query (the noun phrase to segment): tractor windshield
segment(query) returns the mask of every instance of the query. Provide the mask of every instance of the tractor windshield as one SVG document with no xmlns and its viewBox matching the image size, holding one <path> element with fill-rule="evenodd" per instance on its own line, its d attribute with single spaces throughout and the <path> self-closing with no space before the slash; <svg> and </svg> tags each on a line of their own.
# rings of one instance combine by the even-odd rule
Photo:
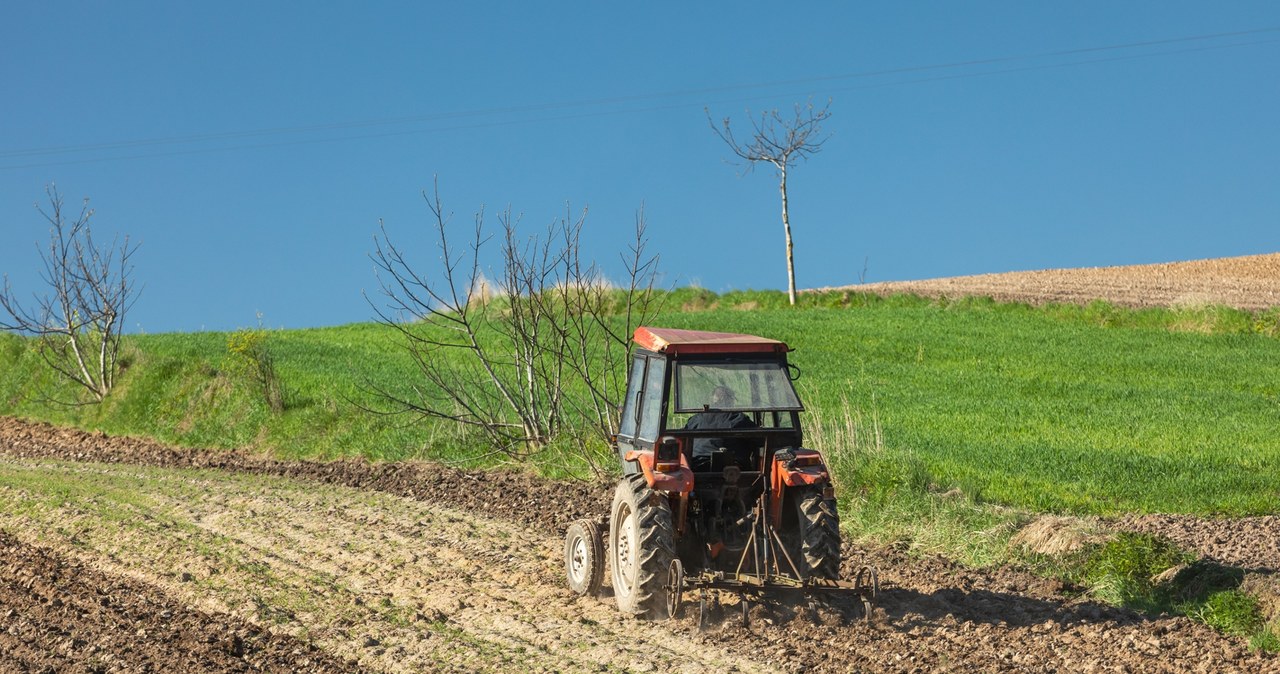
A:
<svg viewBox="0 0 1280 674">
<path fill-rule="evenodd" d="M 731 361 L 677 361 L 674 380 L 676 412 L 685 413 L 712 409 L 730 411 L 799 411 L 803 409 L 793 388 L 784 363 L 776 360 L 748 361 L 735 360 Z"/>
</svg>

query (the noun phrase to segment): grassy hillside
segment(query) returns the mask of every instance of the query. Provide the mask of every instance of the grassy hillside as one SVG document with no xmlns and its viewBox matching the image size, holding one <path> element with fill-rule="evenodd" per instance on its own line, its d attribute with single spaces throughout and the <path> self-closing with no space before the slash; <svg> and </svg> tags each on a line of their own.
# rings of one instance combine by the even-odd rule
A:
<svg viewBox="0 0 1280 674">
<path fill-rule="evenodd" d="M 1107 305 L 1031 307 L 974 300 L 954 303 L 907 297 L 885 299 L 846 293 L 807 296 L 801 309 L 786 308 L 781 293 L 735 293 L 719 296 L 698 289 L 673 292 L 657 325 L 763 334 L 792 344 L 811 425 L 823 421 L 810 438 L 830 455 L 845 493 L 860 494 L 869 502 L 908 492 L 943 492 L 956 488 L 971 498 L 1039 510 L 1104 513 L 1135 511 L 1244 514 L 1280 511 L 1280 439 L 1274 431 L 1280 418 L 1280 341 L 1275 338 L 1277 317 L 1222 309 L 1122 310 Z M 127 338 L 128 370 L 108 404 L 70 408 L 39 402 L 50 385 L 28 345 L 12 335 L 0 338 L 0 412 L 190 445 L 255 447 L 286 457 L 362 455 L 375 459 L 422 457 L 453 459 L 477 452 L 476 443 L 444 425 L 368 415 L 358 407 L 377 403 L 364 389 L 368 384 L 403 388 L 414 384 L 414 369 L 387 329 L 369 323 L 331 328 L 269 332 L 266 340 L 286 389 L 286 410 L 272 414 L 227 346 L 227 333 L 140 335 Z M 557 454 L 542 457 L 548 466 L 565 458 Z"/>
</svg>

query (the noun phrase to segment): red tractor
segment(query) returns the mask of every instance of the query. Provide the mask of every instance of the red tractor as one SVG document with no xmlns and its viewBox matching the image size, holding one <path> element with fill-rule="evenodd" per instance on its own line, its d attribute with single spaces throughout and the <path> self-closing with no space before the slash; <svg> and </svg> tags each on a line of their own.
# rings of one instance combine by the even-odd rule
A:
<svg viewBox="0 0 1280 674">
<path fill-rule="evenodd" d="M 573 522 L 566 535 L 566 562 L 569 585 L 577 594 L 598 594 L 608 557 L 613 593 L 620 611 L 656 620 L 677 614 L 685 591 L 699 592 L 700 623 L 705 620 L 709 590 L 739 593 L 746 620 L 749 595 L 788 590 L 812 594 L 855 591 L 867 606 L 876 588 L 875 569 L 863 568 L 854 583 L 839 581 L 840 533 L 831 479 L 820 453 L 803 447 L 799 413 L 804 409 L 791 383 L 798 370 L 787 362 L 788 346 L 779 341 L 748 335 L 643 327 L 636 329 L 627 390 L 615 445 L 623 470 L 609 514 L 607 538 L 595 520 Z"/>
</svg>

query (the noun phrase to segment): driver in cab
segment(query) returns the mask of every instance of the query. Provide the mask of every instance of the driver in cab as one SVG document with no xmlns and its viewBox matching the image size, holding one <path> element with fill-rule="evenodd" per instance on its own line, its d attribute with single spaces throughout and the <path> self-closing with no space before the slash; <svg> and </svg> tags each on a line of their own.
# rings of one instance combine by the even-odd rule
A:
<svg viewBox="0 0 1280 674">
<path fill-rule="evenodd" d="M 757 428 L 757 424 L 741 412 L 732 410 L 736 403 L 735 392 L 728 386 L 721 385 L 712 390 L 711 399 L 705 410 L 692 416 L 685 425 L 685 430 L 715 430 Z M 735 459 L 739 453 L 734 450 L 747 449 L 742 439 L 734 438 L 729 439 L 717 437 L 698 437 L 693 440 L 692 451 L 692 467 L 694 471 L 711 470 L 712 456 L 719 448 L 726 448 Z"/>
</svg>

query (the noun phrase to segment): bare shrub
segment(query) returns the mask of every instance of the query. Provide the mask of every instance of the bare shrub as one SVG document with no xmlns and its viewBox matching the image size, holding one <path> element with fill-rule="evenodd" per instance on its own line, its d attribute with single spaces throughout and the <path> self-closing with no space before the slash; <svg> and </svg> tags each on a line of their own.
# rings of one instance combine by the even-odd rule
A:
<svg viewBox="0 0 1280 674">
<path fill-rule="evenodd" d="M 17 297 L 6 274 L 0 298 L 0 306 L 9 319 L 0 318 L 0 328 L 35 337 L 40 358 L 60 377 L 76 385 L 91 396 L 90 402 L 102 402 L 114 386 L 120 367 L 119 358 L 122 326 L 126 312 L 137 298 L 130 277 L 133 268 L 130 260 L 138 245 L 131 245 L 127 236 L 121 241 L 113 239 L 110 245 L 103 246 L 93 238 L 90 222 L 94 214 L 86 197 L 78 215 L 72 219 L 65 214 L 63 198 L 54 185 L 46 187 L 47 208 L 37 205 L 37 209 L 49 224 L 50 244 L 40 252 L 47 294 L 34 296 L 34 305 L 24 305 Z M 51 394 L 50 401 L 66 404 L 80 404 L 82 400 L 60 400 Z"/>
<path fill-rule="evenodd" d="M 474 216 L 468 246 L 462 251 L 449 240 L 451 215 L 443 208 L 437 187 L 426 199 L 442 263 L 433 276 L 418 272 L 382 226 L 373 255 L 385 305 L 372 304 L 381 323 L 395 330 L 417 367 L 418 380 L 407 393 L 375 388 L 376 395 L 393 405 L 380 413 L 405 413 L 452 422 L 481 433 L 493 450 L 516 459 L 561 440 L 579 443 L 605 440 L 615 432 L 632 330 L 654 312 L 657 256 L 646 253 L 646 227 L 642 209 L 635 218 L 634 236 L 624 257 L 627 281 L 616 287 L 605 279 L 599 267 L 581 256 L 581 235 L 587 211 L 554 219 L 538 236 L 522 237 L 517 231 L 518 220 L 509 209 L 498 215 L 501 268 L 496 281 L 487 280 L 480 267 L 481 250 L 489 241 L 483 210 Z M 591 451 L 580 454 L 591 462 Z"/>
</svg>

